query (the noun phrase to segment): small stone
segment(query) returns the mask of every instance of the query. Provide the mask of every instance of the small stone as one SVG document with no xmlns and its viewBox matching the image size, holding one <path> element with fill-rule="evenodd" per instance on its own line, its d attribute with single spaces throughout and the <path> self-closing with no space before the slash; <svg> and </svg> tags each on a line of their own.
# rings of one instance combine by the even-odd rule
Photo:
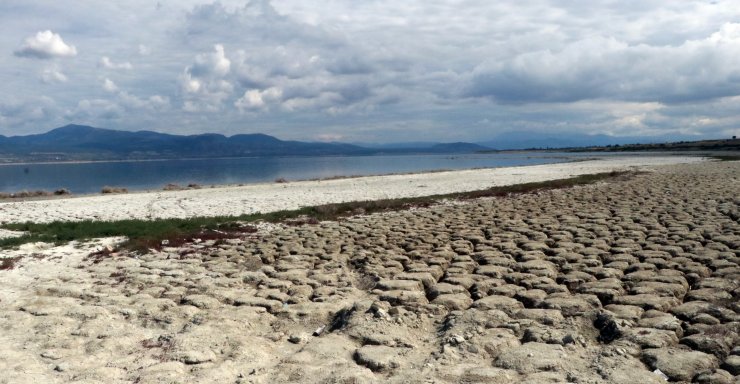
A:
<svg viewBox="0 0 740 384">
<path fill-rule="evenodd" d="M 492 295 L 493 296 L 488 296 L 478 300 L 473 303 L 473 306 L 479 309 L 488 310 L 493 309 L 500 310 L 510 315 L 514 313 L 523 308 L 522 303 L 512 298 L 504 296 Z"/>
<path fill-rule="evenodd" d="M 49 350 L 42 352 L 40 355 L 41 357 L 53 360 L 59 360 L 61 357 L 56 352 L 51 350 Z"/>
<path fill-rule="evenodd" d="M 665 348 L 647 349 L 643 351 L 643 359 L 651 369 L 659 369 L 664 373 L 672 380 L 690 382 L 695 375 L 704 371 L 716 368 L 718 364 L 717 359 L 712 355 L 701 352 L 669 347 Z"/>
<path fill-rule="evenodd" d="M 176 360 L 177 360 L 189 365 L 193 365 L 200 364 L 213 361 L 217 358 L 214 352 L 208 349 L 203 350 L 191 350 L 183 351 L 179 352 L 176 356 Z"/>
<path fill-rule="evenodd" d="M 191 295 L 185 296 L 182 300 L 182 304 L 191 305 L 201 309 L 208 309 L 213 308 L 219 305 L 219 301 L 211 296 L 196 294 L 198 295 Z"/>
<path fill-rule="evenodd" d="M 721 367 L 726 370 L 731 374 L 736 376 L 740 375 L 740 356 L 736 355 L 731 355 L 727 357 Z"/>
<path fill-rule="evenodd" d="M 505 369 L 490 367 L 478 367 L 468 370 L 463 376 L 461 382 L 468 383 L 480 383 L 503 384 L 513 383 L 517 381 L 519 375 L 514 371 Z"/>
<path fill-rule="evenodd" d="M 473 300 L 466 294 L 458 293 L 456 294 L 443 294 L 436 297 L 432 302 L 434 304 L 438 304 L 443 306 L 450 310 L 463 310 L 469 308 L 473 304 Z"/>
<path fill-rule="evenodd" d="M 562 323 L 564 320 L 564 318 L 559 310 L 551 309 L 535 309 L 525 308 L 515 313 L 513 317 L 517 319 L 524 319 L 533 320 L 538 322 L 544 325 L 556 325 Z"/>
<path fill-rule="evenodd" d="M 616 304 L 611 304 L 603 307 L 613 313 L 617 318 L 622 319 L 633 321 L 638 321 L 642 316 L 645 311 L 642 307 L 630 305 Z"/>
<path fill-rule="evenodd" d="M 701 373 L 694 377 L 693 382 L 701 384 L 735 384 L 734 376 L 725 370 L 721 369 L 718 369 L 713 372 L 705 372 Z"/>
<path fill-rule="evenodd" d="M 731 350 L 728 344 L 732 342 L 732 336 L 727 337 L 723 337 L 715 335 L 709 335 L 700 333 L 688 336 L 681 339 L 681 343 L 687 345 L 693 349 L 712 354 L 721 359 L 725 358 L 729 354 Z"/>
<path fill-rule="evenodd" d="M 580 295 L 566 296 L 551 296 L 545 299 L 543 303 L 544 307 L 550 309 L 557 309 L 561 311 L 562 315 L 567 317 L 572 316 L 579 316 L 588 311 L 600 308 L 601 304 L 597 296 L 588 294 L 578 294 Z"/>
<path fill-rule="evenodd" d="M 398 354 L 396 349 L 387 346 L 367 345 L 356 350 L 354 354 L 354 358 L 357 363 L 365 366 L 374 371 L 388 371 L 399 367 L 400 365 L 396 359 Z"/>
<path fill-rule="evenodd" d="M 556 345 L 531 342 L 503 350 L 495 361 L 494 365 L 501 368 L 512 369 L 524 374 L 534 373 L 544 371 L 555 371 L 561 368 L 567 354 L 561 345 Z"/>
<path fill-rule="evenodd" d="M 678 343 L 678 339 L 675 332 L 671 331 L 648 328 L 638 328 L 627 329 L 624 333 L 625 340 L 626 339 L 633 342 L 644 348 L 659 348 L 671 346 Z"/>
<path fill-rule="evenodd" d="M 653 372 L 653 374 L 657 375 L 657 376 L 666 381 L 670 380 L 668 379 L 670 378 L 661 371 L 661 370 L 656 368 Z"/>
<path fill-rule="evenodd" d="M 453 346 L 462 344 L 466 341 L 464 337 L 460 335 L 456 334 L 452 334 L 448 340 L 448 343 Z"/>
<path fill-rule="evenodd" d="M 301 344 L 305 343 L 308 339 L 308 335 L 304 333 L 298 333 L 294 334 L 291 334 L 288 339 L 288 341 L 294 344 Z"/>
<path fill-rule="evenodd" d="M 692 323 L 695 323 L 711 325 L 716 325 L 722 323 L 718 319 L 706 313 L 700 313 L 693 317 L 691 320 Z"/>
</svg>

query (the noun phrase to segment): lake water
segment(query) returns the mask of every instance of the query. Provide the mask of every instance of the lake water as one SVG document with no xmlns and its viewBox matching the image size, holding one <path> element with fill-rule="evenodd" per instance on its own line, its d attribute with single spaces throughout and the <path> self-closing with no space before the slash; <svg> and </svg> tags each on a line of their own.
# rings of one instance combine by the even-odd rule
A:
<svg viewBox="0 0 740 384">
<path fill-rule="evenodd" d="M 595 155 L 587 153 L 494 153 L 490 154 L 362 156 L 332 157 L 292 157 L 199 159 L 106 162 L 0 165 L 0 192 L 16 192 L 24 190 L 53 190 L 65 187 L 75 194 L 99 193 L 103 186 L 125 187 L 131 190 L 151 190 L 160 189 L 168 183 L 183 185 L 194 183 L 206 186 L 217 184 L 240 184 L 270 182 L 283 178 L 289 181 L 344 176 L 389 174 L 452 169 L 456 170 L 486 167 L 500 167 L 543 164 L 563 162 Z"/>
</svg>

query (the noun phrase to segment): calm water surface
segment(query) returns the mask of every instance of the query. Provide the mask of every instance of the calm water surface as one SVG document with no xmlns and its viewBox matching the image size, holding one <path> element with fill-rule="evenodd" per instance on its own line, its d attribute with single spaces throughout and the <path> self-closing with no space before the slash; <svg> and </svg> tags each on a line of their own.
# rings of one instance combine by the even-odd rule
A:
<svg viewBox="0 0 740 384">
<path fill-rule="evenodd" d="M 271 182 L 279 178 L 290 180 L 299 180 L 339 176 L 370 175 L 415 172 L 450 169 L 467 169 L 483 167 L 499 167 L 556 163 L 594 155 L 586 153 L 496 153 L 490 154 L 438 155 L 355 156 L 341 157 L 295 157 L 204 159 L 76 163 L 0 165 L 0 192 L 15 192 L 25 190 L 50 190 L 65 188 L 76 194 L 99 193 L 103 186 L 116 186 L 136 190 L 160 189 L 168 183 L 184 185 L 191 183 L 203 185 Z"/>
</svg>

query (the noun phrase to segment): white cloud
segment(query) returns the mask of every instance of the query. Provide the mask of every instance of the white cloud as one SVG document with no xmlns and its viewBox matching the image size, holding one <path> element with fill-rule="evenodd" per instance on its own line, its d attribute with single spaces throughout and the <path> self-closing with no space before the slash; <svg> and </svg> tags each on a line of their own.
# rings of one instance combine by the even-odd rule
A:
<svg viewBox="0 0 740 384">
<path fill-rule="evenodd" d="M 151 49 L 147 46 L 143 44 L 140 44 L 138 47 L 138 51 L 139 55 L 144 56 L 150 55 L 151 53 Z"/>
<path fill-rule="evenodd" d="M 79 101 L 75 107 L 65 113 L 65 117 L 69 119 L 81 121 L 88 121 L 92 119 L 104 121 L 116 120 L 120 118 L 124 115 L 124 110 L 116 103 L 112 101 L 103 99 L 84 99 Z"/>
<path fill-rule="evenodd" d="M 46 121 L 54 119 L 58 112 L 58 108 L 56 102 L 51 98 L 47 96 L 42 96 L 20 101 L 16 100 L 9 103 L 0 102 L 0 120 L 3 124 L 7 124 L 11 126 L 18 126 L 37 125 Z M 12 133 L 18 134 L 16 131 Z"/>
<path fill-rule="evenodd" d="M 102 85 L 103 89 L 107 92 L 117 92 L 118 90 L 118 86 L 113 81 L 108 78 L 105 78 Z"/>
<path fill-rule="evenodd" d="M 219 76 L 224 76 L 229 73 L 231 66 L 231 61 L 225 57 L 225 51 L 223 45 L 217 43 L 214 47 L 214 52 L 206 54 L 200 54 L 196 56 L 194 64 L 188 69 L 188 72 L 199 77 L 210 75 Z"/>
<path fill-rule="evenodd" d="M 282 97 L 282 89 L 275 87 L 271 87 L 265 90 L 251 89 L 246 91 L 242 97 L 236 100 L 234 104 L 240 111 L 249 110 L 259 110 L 268 108 L 270 104 L 278 102 Z"/>
<path fill-rule="evenodd" d="M 43 70 L 40 76 L 41 80 L 46 84 L 59 83 L 64 83 L 68 81 L 68 77 L 63 73 L 61 71 L 57 66 L 51 66 L 53 67 L 48 67 Z"/>
<path fill-rule="evenodd" d="M 36 35 L 26 38 L 24 43 L 19 49 L 14 52 L 16 56 L 43 59 L 48 59 L 56 57 L 70 57 L 78 55 L 76 47 L 65 43 L 59 34 L 54 33 L 48 29 L 44 31 L 39 31 Z"/>
<path fill-rule="evenodd" d="M 9 59 L 0 74 L 0 103 L 14 105 L 15 99 L 30 100 L 24 110 L 33 117 L 34 103 L 43 93 L 57 101 L 59 108 L 50 108 L 32 125 L 10 117 L 13 108 L 4 109 L 0 134 L 22 126 L 38 132 L 72 116 L 79 116 L 85 123 L 124 129 L 141 127 L 187 133 L 210 131 L 237 133 L 244 129 L 244 113 L 249 112 L 250 126 L 287 139 L 311 139 L 325 133 L 344 135 L 343 140 L 393 141 L 412 140 L 421 135 L 432 140 L 486 140 L 502 130 L 564 130 L 625 135 L 671 132 L 728 133 L 740 125 L 737 98 L 740 93 L 740 9 L 732 0 L 667 2 L 659 0 L 618 2 L 612 1 L 420 0 L 327 1 L 314 4 L 299 0 L 191 0 L 163 3 L 161 9 L 143 0 L 124 2 L 88 2 L 86 7 L 69 7 L 65 2 L 0 0 L 1 44 L 22 57 L 50 59 L 51 64 Z M 59 67 L 60 59 L 77 54 L 74 61 Z M 28 87 L 38 81 L 65 86 Z M 28 30 L 30 22 L 50 31 Z"/>
<path fill-rule="evenodd" d="M 119 103 L 125 108 L 130 111 L 142 110 L 155 111 L 162 111 L 170 106 L 170 102 L 169 98 L 158 95 L 154 95 L 147 98 L 141 98 L 135 95 L 125 92 L 120 92 L 118 95 Z"/>
<path fill-rule="evenodd" d="M 132 64 L 129 62 L 116 63 L 112 62 L 110 58 L 104 55 L 101 59 L 99 64 L 104 68 L 108 69 L 112 69 L 116 70 L 120 69 L 129 70 L 133 68 Z"/>
<path fill-rule="evenodd" d="M 231 61 L 226 57 L 223 45 L 215 44 L 213 52 L 196 55 L 194 63 L 186 68 L 180 78 L 181 88 L 184 93 L 183 109 L 188 112 L 217 111 L 222 109 L 224 101 L 232 95 L 234 86 L 227 76 L 231 70 Z"/>
</svg>

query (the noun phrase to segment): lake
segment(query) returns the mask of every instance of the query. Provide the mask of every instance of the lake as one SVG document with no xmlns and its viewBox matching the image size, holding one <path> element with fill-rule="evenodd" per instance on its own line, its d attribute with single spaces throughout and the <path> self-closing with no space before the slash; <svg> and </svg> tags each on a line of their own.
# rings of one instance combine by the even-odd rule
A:
<svg viewBox="0 0 740 384">
<path fill-rule="evenodd" d="M 0 165 L 0 192 L 16 192 L 26 190 L 52 190 L 65 188 L 76 194 L 100 193 L 102 186 L 124 187 L 130 190 L 157 190 L 170 183 L 186 186 L 191 183 L 207 186 L 225 184 L 242 184 L 268 182 L 283 179 L 290 181 L 343 176 L 372 175 L 429 171 L 500 167 L 556 163 L 594 156 L 594 153 L 565 153 L 519 152 L 515 153 L 423 155 L 312 157 L 230 158 L 100 162 L 11 164 Z"/>
</svg>

